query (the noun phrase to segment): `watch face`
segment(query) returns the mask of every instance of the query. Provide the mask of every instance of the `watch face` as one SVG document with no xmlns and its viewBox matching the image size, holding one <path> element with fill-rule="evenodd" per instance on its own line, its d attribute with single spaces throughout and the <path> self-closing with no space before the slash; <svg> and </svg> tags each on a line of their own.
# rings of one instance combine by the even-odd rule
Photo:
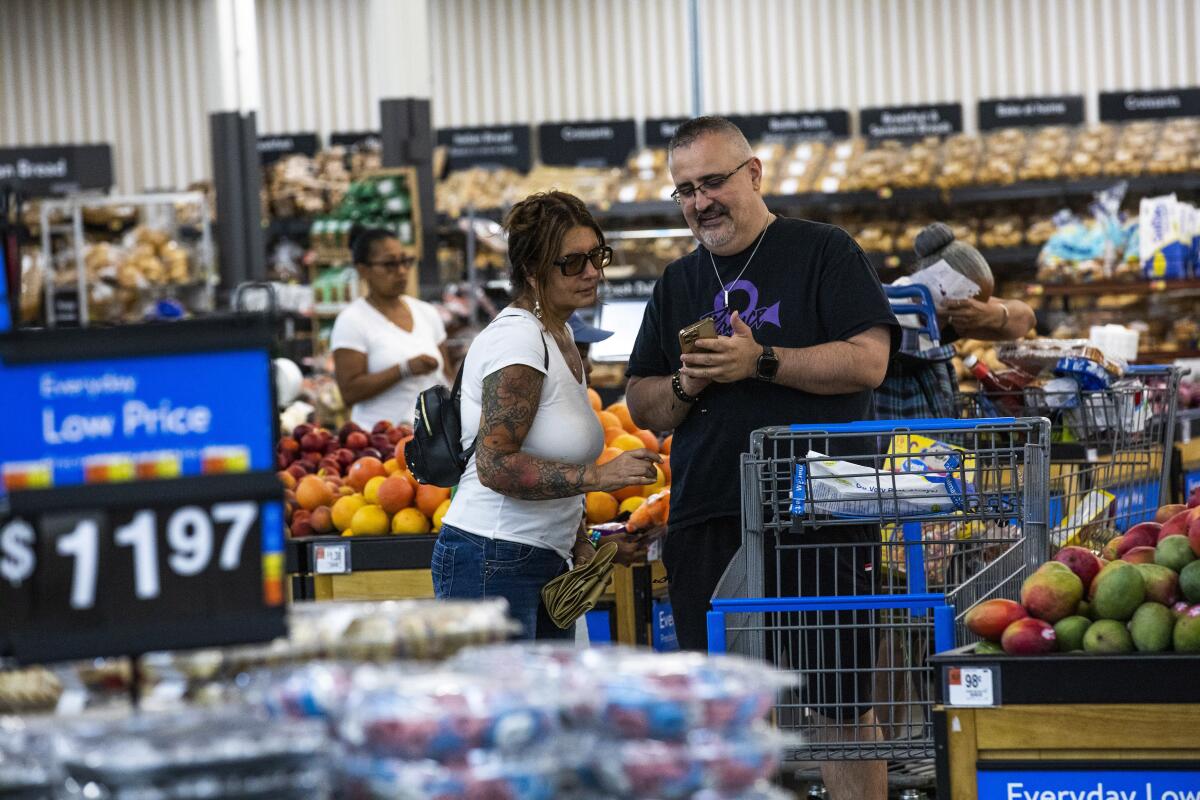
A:
<svg viewBox="0 0 1200 800">
<path fill-rule="evenodd" d="M 774 379 L 778 369 L 779 361 L 773 352 L 768 351 L 763 353 L 759 358 L 758 363 L 758 377 L 762 379 L 769 380 Z"/>
</svg>

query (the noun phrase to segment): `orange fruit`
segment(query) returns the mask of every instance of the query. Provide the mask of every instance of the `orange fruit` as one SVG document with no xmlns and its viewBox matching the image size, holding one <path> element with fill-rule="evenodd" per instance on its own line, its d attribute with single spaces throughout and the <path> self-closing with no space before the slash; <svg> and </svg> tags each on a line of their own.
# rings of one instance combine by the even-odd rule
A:
<svg viewBox="0 0 1200 800">
<path fill-rule="evenodd" d="M 616 515 L 619 507 L 618 502 L 611 494 L 600 492 L 590 492 L 585 495 L 587 521 L 591 524 L 599 524 L 611 521 Z"/>
<path fill-rule="evenodd" d="M 439 506 L 432 519 L 432 531 L 439 531 L 442 525 L 443 518 L 448 511 L 451 505 L 451 500 L 447 499 Z"/>
<path fill-rule="evenodd" d="M 388 479 L 384 476 L 376 476 L 368 480 L 363 490 L 363 495 L 368 503 L 377 505 L 379 504 L 378 493 L 379 487 Z"/>
<path fill-rule="evenodd" d="M 613 497 L 620 502 L 637 497 L 643 497 L 642 491 L 643 487 L 640 485 L 630 485 L 612 492 Z"/>
<path fill-rule="evenodd" d="M 378 504 L 389 514 L 393 515 L 412 504 L 415 492 L 408 480 L 402 475 L 392 475 L 383 481 L 377 490 Z"/>
<path fill-rule="evenodd" d="M 395 458 L 391 458 L 383 463 L 386 475 L 391 476 L 401 469 L 399 462 Z"/>
<path fill-rule="evenodd" d="M 331 509 L 334 527 L 340 531 L 350 530 L 354 514 L 367 503 L 361 495 L 353 494 L 338 499 Z"/>
<path fill-rule="evenodd" d="M 600 412 L 602 408 L 602 402 L 599 394 L 593 388 L 588 387 L 587 392 L 591 406 L 595 412 Z"/>
<path fill-rule="evenodd" d="M 643 504 L 645 503 L 645 498 L 640 496 L 635 497 L 631 497 L 622 501 L 619 506 L 618 513 L 630 513 L 630 514 Z"/>
<path fill-rule="evenodd" d="M 359 459 L 352 464 L 344 480 L 357 491 L 361 492 L 370 479 L 377 476 L 387 476 L 382 463 L 379 459 L 370 456 L 366 456 Z"/>
<path fill-rule="evenodd" d="M 604 429 L 604 437 L 606 446 L 609 446 L 614 439 L 619 436 L 625 435 L 625 431 L 619 427 L 610 427 Z"/>
<path fill-rule="evenodd" d="M 625 451 L 636 450 L 644 448 L 645 444 L 639 437 L 629 433 L 625 433 L 614 438 L 610 446 Z"/>
<path fill-rule="evenodd" d="M 666 437 L 661 444 L 659 452 L 663 455 L 670 455 L 672 443 L 673 438 L 673 434 Z"/>
<path fill-rule="evenodd" d="M 309 522 L 315 534 L 328 534 L 332 532 L 334 528 L 331 510 L 328 506 L 320 506 L 312 511 Z"/>
<path fill-rule="evenodd" d="M 426 518 L 430 518 L 434 515 L 441 504 L 450 497 L 450 490 L 445 488 L 422 484 L 417 488 L 415 505 Z"/>
<path fill-rule="evenodd" d="M 655 453 L 659 452 L 659 443 L 657 437 L 650 431 L 643 429 L 639 429 L 633 434 L 641 439 L 647 449 Z"/>
<path fill-rule="evenodd" d="M 647 498 L 663 490 L 667 484 L 664 472 L 661 468 L 656 465 L 656 469 L 657 477 L 655 482 L 651 484 L 640 486 L 642 496 Z"/>
<path fill-rule="evenodd" d="M 615 415 L 607 411 L 598 411 L 597 416 L 603 429 L 616 428 L 624 430 L 621 420 Z"/>
<path fill-rule="evenodd" d="M 278 471 L 277 476 L 283 484 L 286 489 L 294 490 L 297 485 L 297 480 L 291 473 L 284 471 Z"/>
<path fill-rule="evenodd" d="M 414 497 L 420 485 L 420 484 L 412 473 L 405 468 L 401 470 L 398 474 L 408 482 L 412 490 Z"/>
<path fill-rule="evenodd" d="M 396 534 L 424 534 L 430 532 L 430 522 L 417 508 L 405 508 L 395 515 L 391 523 L 391 533 Z"/>
<path fill-rule="evenodd" d="M 311 511 L 319 506 L 332 504 L 334 497 L 332 489 L 319 477 L 310 475 L 303 478 L 297 485 L 295 492 L 298 504 L 304 509 Z"/>
<path fill-rule="evenodd" d="M 618 448 L 609 446 L 605 449 L 595 463 L 598 465 L 602 465 L 621 455 L 624 451 Z"/>
<path fill-rule="evenodd" d="M 388 515 L 380 506 L 367 504 L 358 509 L 352 517 L 350 528 L 354 535 L 380 535 L 388 532 L 389 525 Z"/>
<path fill-rule="evenodd" d="M 622 403 L 614 403 L 608 407 L 605 411 L 617 417 L 623 429 L 631 433 L 638 430 L 632 419 L 629 411 L 626 405 Z"/>
</svg>

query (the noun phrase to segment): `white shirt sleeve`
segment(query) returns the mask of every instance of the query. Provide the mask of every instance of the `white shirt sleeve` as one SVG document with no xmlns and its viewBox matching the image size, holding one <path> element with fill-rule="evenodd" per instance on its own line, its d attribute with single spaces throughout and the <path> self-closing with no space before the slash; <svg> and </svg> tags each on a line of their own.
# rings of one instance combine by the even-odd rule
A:
<svg viewBox="0 0 1200 800">
<path fill-rule="evenodd" d="M 547 363 L 548 346 L 540 326 L 528 319 L 514 316 L 493 323 L 479 338 L 485 338 L 481 361 L 481 379 L 509 366 L 524 365 L 532 368 L 545 375 L 548 371 Z"/>
<path fill-rule="evenodd" d="M 337 314 L 330 338 L 330 350 L 347 349 L 365 354 L 369 353 L 369 340 L 367 334 L 367 327 L 364 323 L 359 309 L 352 305 Z"/>
</svg>

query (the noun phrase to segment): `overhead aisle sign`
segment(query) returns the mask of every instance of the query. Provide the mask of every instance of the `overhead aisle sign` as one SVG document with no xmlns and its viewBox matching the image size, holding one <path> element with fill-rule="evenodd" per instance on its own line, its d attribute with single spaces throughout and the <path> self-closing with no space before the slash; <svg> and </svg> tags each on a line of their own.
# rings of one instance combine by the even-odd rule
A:
<svg viewBox="0 0 1200 800">
<path fill-rule="evenodd" d="M 541 124 L 538 129 L 539 151 L 542 163 L 552 166 L 587 167 L 622 167 L 637 145 L 637 128 L 634 119 L 606 120 Z"/>
</svg>

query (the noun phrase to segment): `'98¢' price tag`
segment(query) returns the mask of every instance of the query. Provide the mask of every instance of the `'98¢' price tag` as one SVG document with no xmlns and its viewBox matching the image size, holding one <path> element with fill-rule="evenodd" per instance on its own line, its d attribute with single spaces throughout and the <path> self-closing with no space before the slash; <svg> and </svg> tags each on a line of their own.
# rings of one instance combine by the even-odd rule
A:
<svg viewBox="0 0 1200 800">
<path fill-rule="evenodd" d="M 947 706 L 984 707 L 996 706 L 998 696 L 994 670 L 990 667 L 946 667 Z"/>
</svg>

